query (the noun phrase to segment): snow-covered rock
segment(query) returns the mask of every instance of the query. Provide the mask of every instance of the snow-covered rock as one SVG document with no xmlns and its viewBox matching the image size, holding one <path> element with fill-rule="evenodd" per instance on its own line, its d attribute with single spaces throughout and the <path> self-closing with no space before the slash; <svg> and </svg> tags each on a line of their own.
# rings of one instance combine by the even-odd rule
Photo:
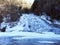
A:
<svg viewBox="0 0 60 45">
<path fill-rule="evenodd" d="M 16 25 L 11 27 L 9 24 L 10 23 L 3 23 L 5 22 L 1 23 L 1 28 L 4 28 L 2 27 L 7 26 L 6 31 L 7 32 L 0 32 L 0 38 L 3 37 L 14 37 L 12 39 L 22 40 L 23 39 L 41 39 L 45 40 L 45 41 L 38 41 L 42 43 L 45 42 L 45 43 L 49 41 L 46 41 L 47 40 L 60 40 L 60 36 L 59 32 L 60 34 L 60 29 L 57 28 L 50 25 L 51 23 L 47 20 L 46 20 L 45 16 L 39 17 L 40 16 L 36 16 L 33 14 L 22 14 L 21 18 L 19 19 L 19 23 L 18 21 Z M 55 42 L 48 42 L 50 43 L 54 43 Z M 35 32 L 40 32 L 38 33 Z M 50 32 L 49 33 L 49 31 L 50 31 Z M 56 34 L 55 35 L 55 33 L 56 33 Z M 58 34 L 59 34 L 59 35 L 58 36 Z"/>
<path fill-rule="evenodd" d="M 21 19 L 20 17 L 20 22 L 22 25 L 23 23 L 24 31 L 34 32 L 38 32 L 49 31 L 51 28 L 52 30 L 51 26 L 48 25 L 43 19 L 39 17 L 34 15 L 35 14 L 22 14 Z"/>
<path fill-rule="evenodd" d="M 40 32 L 38 33 L 46 32 L 50 32 L 48 31 L 53 32 L 57 34 L 59 34 L 60 33 L 60 29 L 53 26 L 52 27 L 53 24 L 49 21 L 47 20 L 45 15 L 41 16 L 37 16 L 33 14 L 22 14 L 22 15 L 19 20 L 19 21 L 12 23 L 14 24 L 10 23 L 15 26 L 10 27 L 12 26 L 8 23 L 3 23 L 5 22 L 1 23 L 1 28 L 5 27 L 6 26 L 7 26 L 6 31 L 7 32 L 17 31 L 20 32 L 18 31 L 31 32 Z M 57 24 L 60 25 L 60 23 Z M 56 24 L 56 21 L 55 22 Z"/>
</svg>

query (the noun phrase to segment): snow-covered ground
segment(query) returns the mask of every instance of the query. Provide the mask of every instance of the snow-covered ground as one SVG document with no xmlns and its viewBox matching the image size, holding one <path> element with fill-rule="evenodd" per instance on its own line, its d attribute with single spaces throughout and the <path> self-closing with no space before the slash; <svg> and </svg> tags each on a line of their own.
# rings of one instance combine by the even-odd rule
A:
<svg viewBox="0 0 60 45">
<path fill-rule="evenodd" d="M 0 37 L 5 37 L 18 36 L 22 36 L 22 38 L 18 37 L 14 37 L 13 39 L 21 39 L 19 40 L 24 39 L 31 39 L 36 38 L 45 39 L 49 40 L 47 39 L 52 40 L 60 40 L 60 35 L 57 35 L 53 33 L 49 32 L 44 32 L 43 34 L 31 32 L 3 32 L 5 33 L 1 32 L 0 33 Z"/>
<path fill-rule="evenodd" d="M 57 33 L 55 32 L 60 33 L 60 28 L 57 28 L 53 26 L 51 26 L 52 23 L 46 19 L 46 16 L 42 15 L 44 16 L 38 17 L 40 16 L 36 16 L 33 14 L 22 14 L 21 18 L 20 18 L 18 23 L 17 21 L 17 24 L 13 27 L 11 29 L 7 23 L 7 27 L 6 32 L 8 32 L 12 31 L 10 32 L 15 31 L 19 31 L 32 32 L 37 32 L 41 33 L 42 32 L 46 32 L 50 31 L 55 33 Z M 55 23 L 60 25 L 59 23 L 56 23 L 58 21 L 53 22 Z M 6 23 L 2 24 L 4 23 L 1 24 L 4 25 Z"/>
<path fill-rule="evenodd" d="M 60 40 L 60 34 L 57 34 L 60 33 L 59 29 L 54 27 L 50 25 L 52 23 L 47 20 L 46 19 L 44 16 L 40 17 L 36 16 L 33 14 L 22 14 L 21 18 L 20 18 L 18 23 L 17 21 L 17 24 L 13 27 L 9 28 L 11 27 L 7 24 L 7 25 L 4 23 L 0 24 L 2 25 L 4 25 L 0 27 L 7 26 L 6 31 L 7 32 L 0 32 L 0 37 L 4 37 L 17 36 L 22 36 L 22 38 L 20 37 L 15 37 L 12 39 L 29 39 L 34 38 L 38 38 L 42 39 L 40 38 L 44 39 L 48 39 L 51 40 L 49 39 L 56 40 Z M 56 34 L 55 35 L 56 32 L 58 33 Z M 53 31 L 53 29 L 54 29 L 54 30 Z M 52 30 L 52 31 L 51 32 L 51 30 Z"/>
</svg>

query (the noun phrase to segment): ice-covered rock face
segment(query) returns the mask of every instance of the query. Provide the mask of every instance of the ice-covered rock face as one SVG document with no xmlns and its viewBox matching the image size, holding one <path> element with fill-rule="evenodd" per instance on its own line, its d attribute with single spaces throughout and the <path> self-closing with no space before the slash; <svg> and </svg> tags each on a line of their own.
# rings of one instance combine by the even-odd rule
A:
<svg viewBox="0 0 60 45">
<path fill-rule="evenodd" d="M 6 31 L 7 32 L 11 32 L 16 31 L 21 32 L 19 31 L 30 32 L 40 32 L 38 33 L 47 32 L 53 32 L 57 34 L 60 33 L 60 27 L 59 29 L 53 26 L 55 24 L 57 24 L 55 20 L 54 24 L 53 24 L 49 21 L 47 20 L 45 15 L 41 16 L 37 16 L 33 14 L 22 14 L 22 15 L 19 20 L 20 21 L 14 22 L 16 23 L 11 22 L 10 24 L 8 23 L 1 23 L 1 28 L 5 27 L 6 26 L 7 26 Z M 59 26 L 59 23 L 58 24 Z"/>
<path fill-rule="evenodd" d="M 48 24 L 42 19 L 38 16 L 36 16 L 33 14 L 22 14 L 21 19 L 20 17 L 20 22 L 19 23 L 23 25 L 24 29 L 24 31 L 35 32 L 39 32 L 48 31 L 52 28 L 48 25 L 50 24 Z"/>
<path fill-rule="evenodd" d="M 33 14 L 22 14 L 21 18 L 20 18 L 20 21 L 18 23 L 19 25 L 22 25 L 24 29 L 23 31 L 28 31 L 28 32 L 39 32 L 39 33 L 47 31 L 47 32 L 50 31 L 50 32 L 54 32 L 54 33 L 60 33 L 60 30 L 57 28 L 53 26 L 52 26 L 53 24 L 46 19 L 46 16 L 41 16 L 41 17 L 40 16 L 37 16 Z M 52 24 L 52 25 L 51 25 Z"/>
</svg>

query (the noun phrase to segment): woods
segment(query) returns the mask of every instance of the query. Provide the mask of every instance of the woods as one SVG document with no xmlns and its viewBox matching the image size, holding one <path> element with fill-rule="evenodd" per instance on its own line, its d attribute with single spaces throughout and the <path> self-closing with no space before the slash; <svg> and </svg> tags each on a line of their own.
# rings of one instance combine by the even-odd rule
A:
<svg viewBox="0 0 60 45">
<path fill-rule="evenodd" d="M 4 16 L 6 18 L 6 22 L 14 22 L 17 21 L 20 15 L 21 14 L 19 9 L 18 6 L 17 6 L 13 4 L 11 3 L 13 2 L 10 2 L 7 0 L 8 1 L 4 0 L 0 0 L 0 15 L 1 19 L 0 17 L 0 22 L 3 22 Z M 10 15 L 10 20 L 9 18 Z M 10 21 L 8 21 L 8 20 L 9 20 Z"/>
<path fill-rule="evenodd" d="M 34 2 L 32 3 L 27 3 L 26 1 L 22 0 L 0 0 L 0 15 L 1 19 L 0 17 L 0 22 L 4 21 L 2 20 L 4 17 L 4 16 L 8 18 L 8 16 L 10 16 L 10 20 L 9 18 L 10 22 L 12 22 L 16 21 L 20 18 L 21 14 L 22 13 L 33 13 L 38 16 L 42 16 L 41 15 L 44 11 L 47 15 L 48 16 L 51 18 L 50 21 L 56 20 L 60 20 L 60 0 L 34 0 Z"/>
<path fill-rule="evenodd" d="M 51 20 L 56 20 L 54 19 L 59 20 L 60 20 L 60 0 L 35 0 L 31 8 L 32 12 L 37 15 L 40 16 L 40 13 L 41 15 L 43 11 L 44 12 L 48 15 L 46 16 L 50 16 Z"/>
<path fill-rule="evenodd" d="M 0 22 L 3 22 L 3 20 L 2 20 L 3 18 L 6 17 L 6 21 L 5 22 L 14 22 L 17 21 L 20 17 L 21 16 L 21 13 L 27 13 L 27 12 L 30 12 L 30 10 L 29 9 L 31 8 L 32 3 L 29 2 L 28 4 L 25 0 L 0 0 L 0 17 L 3 17 L 0 19 Z M 7 21 L 7 18 L 9 21 Z M 9 17 L 10 19 L 8 19 Z M 10 17 L 9 16 L 10 16 Z"/>
</svg>

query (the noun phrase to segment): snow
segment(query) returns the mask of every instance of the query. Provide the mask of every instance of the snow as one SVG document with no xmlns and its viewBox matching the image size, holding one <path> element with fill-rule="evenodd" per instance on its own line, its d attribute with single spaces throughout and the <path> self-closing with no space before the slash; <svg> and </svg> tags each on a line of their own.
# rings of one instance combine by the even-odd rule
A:
<svg viewBox="0 0 60 45">
<path fill-rule="evenodd" d="M 60 25 L 60 21 L 56 21 L 55 19 L 54 24 L 56 24 Z"/>
<path fill-rule="evenodd" d="M 22 25 L 18 25 L 16 26 L 15 26 L 12 28 L 7 27 L 6 32 L 7 32 L 17 31 L 15 32 L 19 31 L 17 32 L 24 30 L 23 26 Z"/>
<path fill-rule="evenodd" d="M 21 19 L 20 17 L 20 22 L 25 25 L 24 27 L 26 28 L 23 30 L 28 31 L 35 32 L 39 32 L 40 29 L 40 32 L 46 31 L 50 31 L 48 30 L 52 29 L 44 20 L 39 17 L 34 15 L 35 14 L 22 14 Z"/>
<path fill-rule="evenodd" d="M 49 24 L 53 24 L 51 22 L 46 19 L 47 17 L 46 15 L 42 15 L 41 17 L 44 21 L 45 19 Z M 51 19 L 50 18 L 50 17 L 47 18 Z"/>
<path fill-rule="evenodd" d="M 13 37 L 13 39 L 21 39 L 19 40 L 24 39 L 31 39 L 36 38 L 49 39 L 50 40 L 51 39 L 56 40 L 60 40 L 60 35 L 53 34 L 52 32 L 51 34 L 47 33 L 49 34 L 45 33 L 41 34 L 39 33 L 27 32 L 3 32 L 5 33 L 1 32 L 0 33 L 0 37 L 5 37 L 18 36 L 23 36 L 21 37 Z"/>
<path fill-rule="evenodd" d="M 45 16 L 40 17 L 36 16 L 33 14 L 22 14 L 21 18 L 20 18 L 18 23 L 17 21 L 17 23 L 14 27 L 10 28 L 10 27 L 7 23 L 7 25 L 6 32 L 0 32 L 0 37 L 7 37 L 18 36 L 22 36 L 20 37 L 13 37 L 13 39 L 19 39 L 17 40 L 22 39 L 30 39 L 37 38 L 41 39 L 54 40 L 60 40 L 60 34 L 56 34 L 53 32 L 48 32 L 52 29 L 54 29 L 55 33 L 56 32 L 59 32 L 58 30 L 59 30 L 60 29 L 54 28 L 55 27 L 50 26 L 50 22 L 47 20 L 46 20 Z M 6 26 L 6 24 L 4 23 L 1 24 L 2 27 Z M 58 31 L 55 31 L 55 29 L 57 30 Z M 51 43 L 53 42 L 48 42 Z M 45 42 L 47 42 L 46 40 Z M 43 17 L 44 17 L 44 18 L 43 19 Z"/>
<path fill-rule="evenodd" d="M 50 17 L 45 15 L 42 15 L 41 18 L 45 20 L 50 24 L 53 24 L 45 18 L 49 17 L 48 18 L 50 21 Z M 60 21 L 54 20 L 54 22 L 52 23 L 60 25 Z"/>
<path fill-rule="evenodd" d="M 37 41 L 40 43 L 56 43 L 58 42 L 50 41 Z"/>
<path fill-rule="evenodd" d="M 6 26 L 7 26 L 6 31 L 6 32 L 19 31 L 32 32 L 39 32 L 39 33 L 51 31 L 51 30 L 56 33 L 57 32 L 59 33 L 60 31 L 59 32 L 60 29 L 56 28 L 52 26 L 51 27 L 51 22 L 47 20 L 45 15 L 41 16 L 42 17 L 36 16 L 33 14 L 22 14 L 22 15 L 18 22 L 15 23 L 18 23 L 13 25 L 16 25 L 11 28 L 9 27 L 12 27 L 8 24 L 10 23 L 3 23 L 5 22 L 1 23 L 1 28 L 5 27 Z M 11 24 L 12 24 L 12 23 L 11 22 Z M 56 31 L 56 30 L 57 30 L 57 31 Z"/>
</svg>

